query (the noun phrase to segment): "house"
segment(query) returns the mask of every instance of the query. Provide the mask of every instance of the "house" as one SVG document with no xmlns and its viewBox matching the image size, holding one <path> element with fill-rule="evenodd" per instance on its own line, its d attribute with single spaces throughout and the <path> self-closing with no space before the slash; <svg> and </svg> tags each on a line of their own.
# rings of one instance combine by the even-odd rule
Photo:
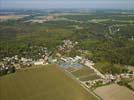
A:
<svg viewBox="0 0 134 100">
<path fill-rule="evenodd" d="M 73 62 L 75 62 L 83 59 L 81 58 L 83 57 L 77 56 L 73 59 Z"/>
</svg>

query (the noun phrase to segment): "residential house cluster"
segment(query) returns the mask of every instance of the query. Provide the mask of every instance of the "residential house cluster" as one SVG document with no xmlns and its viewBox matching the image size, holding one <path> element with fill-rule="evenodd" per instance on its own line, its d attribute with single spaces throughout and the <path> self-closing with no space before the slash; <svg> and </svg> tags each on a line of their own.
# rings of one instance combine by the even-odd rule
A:
<svg viewBox="0 0 134 100">
<path fill-rule="evenodd" d="M 44 55 L 43 53 L 43 56 L 41 53 L 43 52 L 39 53 L 41 54 L 41 56 L 37 59 L 30 58 L 30 56 L 25 57 L 21 57 L 17 55 L 11 57 L 7 57 L 3 58 L 1 62 L 0 63 L 0 73 L 3 73 L 1 74 L 6 73 L 7 73 L 7 74 L 11 72 L 16 72 L 13 70 L 18 69 L 19 69 L 27 67 L 31 67 L 33 65 L 43 65 L 48 64 L 48 55 L 50 54 L 48 54 L 46 49 L 43 48 Z"/>
<path fill-rule="evenodd" d="M 61 52 L 63 50 L 72 49 L 76 44 L 77 46 L 78 42 L 73 42 L 70 40 L 64 40 L 63 43 L 63 45 L 58 46 L 58 48 Z"/>
</svg>

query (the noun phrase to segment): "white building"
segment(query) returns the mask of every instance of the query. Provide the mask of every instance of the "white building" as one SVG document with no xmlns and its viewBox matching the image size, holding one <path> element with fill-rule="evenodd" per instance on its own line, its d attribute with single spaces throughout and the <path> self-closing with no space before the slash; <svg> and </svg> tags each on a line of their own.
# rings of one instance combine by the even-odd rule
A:
<svg viewBox="0 0 134 100">
<path fill-rule="evenodd" d="M 48 64 L 44 59 L 40 59 L 40 60 L 34 62 L 34 65 L 44 65 Z"/>
<path fill-rule="evenodd" d="M 44 65 L 44 62 L 42 61 L 36 61 L 35 60 L 34 65 Z"/>
</svg>

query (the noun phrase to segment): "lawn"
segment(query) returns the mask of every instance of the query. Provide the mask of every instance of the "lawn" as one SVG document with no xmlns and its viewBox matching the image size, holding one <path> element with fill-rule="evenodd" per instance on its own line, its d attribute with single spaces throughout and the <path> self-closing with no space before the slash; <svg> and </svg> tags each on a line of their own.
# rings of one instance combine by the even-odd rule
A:
<svg viewBox="0 0 134 100">
<path fill-rule="evenodd" d="M 69 77 L 65 75 L 63 71 L 58 67 L 54 65 L 46 65 L 48 66 L 44 66 L 37 68 L 29 69 L 16 72 L 15 74 L 11 74 L 1 77 L 0 78 L 0 100 L 98 100 L 88 92 L 76 82 Z"/>
</svg>

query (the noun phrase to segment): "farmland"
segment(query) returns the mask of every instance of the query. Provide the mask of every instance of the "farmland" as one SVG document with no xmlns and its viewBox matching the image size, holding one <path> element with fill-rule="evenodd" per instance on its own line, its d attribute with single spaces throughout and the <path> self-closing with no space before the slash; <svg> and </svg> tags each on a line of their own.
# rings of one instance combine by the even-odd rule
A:
<svg viewBox="0 0 134 100">
<path fill-rule="evenodd" d="M 27 15 L 0 15 L 0 19 L 1 21 L 10 20 L 15 20 L 23 18 L 29 16 Z"/>
<path fill-rule="evenodd" d="M 53 65 L 46 65 L 48 66 L 43 66 L 35 69 L 35 68 L 28 70 L 23 70 L 19 71 L 14 74 L 7 75 L 2 77 L 0 77 L 0 96 L 1 100 L 95 100 L 97 99 L 93 96 L 82 87 L 74 81 L 65 75 L 57 66 Z"/>
<path fill-rule="evenodd" d="M 125 87 L 114 84 L 111 84 L 111 85 L 100 87 L 95 90 L 95 93 L 99 95 L 102 99 L 107 100 L 126 100 L 127 97 L 127 100 L 133 100 L 134 96 L 134 95 L 133 91 L 132 91 Z"/>
</svg>

